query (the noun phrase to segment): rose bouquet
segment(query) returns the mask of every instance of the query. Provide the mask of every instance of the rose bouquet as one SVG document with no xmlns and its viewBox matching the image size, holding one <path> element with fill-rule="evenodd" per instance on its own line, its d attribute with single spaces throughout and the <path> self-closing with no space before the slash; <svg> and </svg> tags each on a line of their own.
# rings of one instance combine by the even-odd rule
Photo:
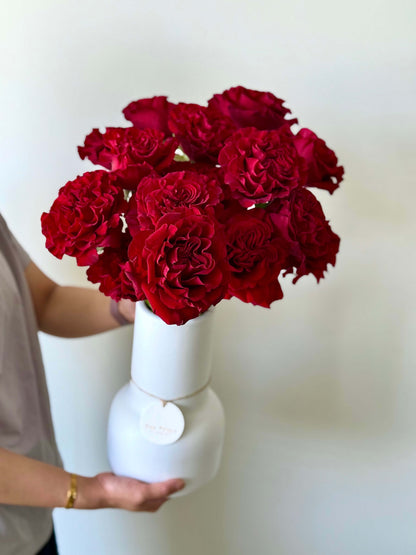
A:
<svg viewBox="0 0 416 555">
<path fill-rule="evenodd" d="M 303 275 L 313 274 L 319 283 L 329 264 L 335 265 L 340 239 L 332 230 L 319 203 L 309 188 L 321 188 L 333 193 L 342 180 L 344 171 L 335 154 L 313 131 L 304 128 L 295 133 L 291 128 L 298 120 L 288 118 L 290 110 L 283 106 L 284 102 L 269 92 L 259 92 L 239 86 L 213 96 L 206 106 L 187 103 L 170 103 L 165 95 L 133 101 L 122 112 L 131 125 L 127 127 L 107 127 L 104 132 L 94 128 L 78 149 L 79 155 L 104 168 L 84 173 L 62 187 L 49 212 L 42 215 L 42 228 L 49 251 L 60 259 L 65 254 L 75 257 L 78 264 L 88 266 L 87 277 L 91 282 L 100 284 L 100 290 L 115 299 L 148 300 L 153 311 L 167 323 L 180 325 L 198 316 L 223 299 L 236 297 L 246 302 L 267 307 L 284 296 L 278 277 L 293 273 L 295 283 Z"/>
</svg>

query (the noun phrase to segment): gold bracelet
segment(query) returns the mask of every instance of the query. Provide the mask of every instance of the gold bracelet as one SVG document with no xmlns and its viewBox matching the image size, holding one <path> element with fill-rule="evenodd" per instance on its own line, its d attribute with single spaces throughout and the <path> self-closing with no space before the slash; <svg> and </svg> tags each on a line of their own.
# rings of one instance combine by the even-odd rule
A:
<svg viewBox="0 0 416 555">
<path fill-rule="evenodd" d="M 67 494 L 67 501 L 65 507 L 67 509 L 73 508 L 75 500 L 76 500 L 77 496 L 77 475 L 75 474 L 71 474 L 70 488 L 68 489 Z"/>
</svg>

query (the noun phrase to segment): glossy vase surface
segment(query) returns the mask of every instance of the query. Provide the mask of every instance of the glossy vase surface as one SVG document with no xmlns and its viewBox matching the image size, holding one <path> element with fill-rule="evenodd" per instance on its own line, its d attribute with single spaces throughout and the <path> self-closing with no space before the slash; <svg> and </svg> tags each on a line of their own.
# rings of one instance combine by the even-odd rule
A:
<svg viewBox="0 0 416 555">
<path fill-rule="evenodd" d="M 210 310 L 181 326 L 169 325 L 147 308 L 144 302 L 138 302 L 136 306 L 131 373 L 132 380 L 116 394 L 110 410 L 108 430 L 108 456 L 111 467 L 115 474 L 133 477 L 148 482 L 162 481 L 171 478 L 184 478 L 186 487 L 172 497 L 185 495 L 195 490 L 214 478 L 219 468 L 224 440 L 225 422 L 222 404 L 210 386 L 214 309 Z M 182 435 L 172 443 L 160 444 L 148 439 L 143 432 L 143 420 L 150 407 L 164 406 L 167 400 L 178 408 L 183 415 L 184 425 Z"/>
</svg>

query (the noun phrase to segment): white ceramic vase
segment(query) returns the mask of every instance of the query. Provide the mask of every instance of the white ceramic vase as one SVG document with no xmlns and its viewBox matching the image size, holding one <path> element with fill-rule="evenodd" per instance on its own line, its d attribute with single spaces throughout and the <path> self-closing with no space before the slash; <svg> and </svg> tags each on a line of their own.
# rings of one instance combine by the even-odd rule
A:
<svg viewBox="0 0 416 555">
<path fill-rule="evenodd" d="M 186 495 L 213 479 L 219 469 L 224 439 L 225 420 L 223 408 L 219 399 L 209 385 L 211 375 L 213 308 L 182 326 L 169 325 L 147 308 L 144 302 L 138 302 L 136 306 L 131 373 L 132 380 L 116 394 L 110 410 L 108 430 L 108 457 L 113 472 L 118 475 L 129 476 L 148 482 L 161 481 L 172 478 L 183 478 L 186 483 L 185 488 L 172 496 Z"/>
</svg>

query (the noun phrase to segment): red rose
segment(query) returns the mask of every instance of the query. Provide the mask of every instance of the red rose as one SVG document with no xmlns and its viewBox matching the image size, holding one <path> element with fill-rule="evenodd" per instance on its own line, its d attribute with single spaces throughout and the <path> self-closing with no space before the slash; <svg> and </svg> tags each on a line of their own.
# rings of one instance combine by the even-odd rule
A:
<svg viewBox="0 0 416 555">
<path fill-rule="evenodd" d="M 60 189 L 59 196 L 54 202 L 49 213 L 43 213 L 41 218 L 42 226 L 42 231 L 46 238 L 46 246 L 56 257 L 61 258 L 65 254 L 76 257 L 78 265 L 90 265 L 98 259 L 97 248 L 109 246 L 118 247 L 120 240 L 120 230 L 121 226 L 120 215 L 125 210 L 125 203 L 122 189 L 115 184 L 116 177 L 102 170 L 88 172 L 69 182 Z"/>
<path fill-rule="evenodd" d="M 239 201 L 243 207 L 249 207 L 254 204 L 266 203 L 278 198 L 283 198 L 288 196 L 292 190 L 304 184 L 305 178 L 304 162 L 298 154 L 293 142 L 293 136 L 288 127 L 283 127 L 278 130 L 266 131 L 260 131 L 254 128 L 247 128 L 236 131 L 227 141 L 219 155 L 219 162 L 223 169 L 225 182 L 230 188 L 232 197 Z"/>
<path fill-rule="evenodd" d="M 134 127 L 141 129 L 152 128 L 163 132 L 167 135 L 170 135 L 168 124 L 168 117 L 170 109 L 175 104 L 168 102 L 166 96 L 155 96 L 155 97 L 137 100 L 130 103 L 127 107 L 123 109 L 123 113 L 126 119 L 132 122 Z"/>
<path fill-rule="evenodd" d="M 230 217 L 225 227 L 227 247 L 227 257 L 230 268 L 230 277 L 228 293 L 227 297 L 235 296 L 245 302 L 268 307 L 274 301 L 282 298 L 283 294 L 278 280 L 278 276 L 284 265 L 287 253 L 287 247 L 274 226 L 271 217 L 264 209 L 257 208 L 250 210 L 241 210 Z"/>
<path fill-rule="evenodd" d="M 127 224 L 128 230 L 131 236 L 135 235 L 142 230 L 140 224 L 139 226 L 137 207 L 136 198 L 134 194 L 130 197 L 125 214 L 125 220 Z"/>
<path fill-rule="evenodd" d="M 269 92 L 262 92 L 245 88 L 241 86 L 237 86 L 229 89 L 220 94 L 216 94 L 209 100 L 208 105 L 218 110 L 231 119 L 237 127 L 255 127 L 261 130 L 268 130 L 277 129 L 286 124 L 292 125 L 298 121 L 297 119 L 286 120 L 284 115 L 291 114 L 290 110 L 282 106 L 284 101 L 278 98 Z"/>
<path fill-rule="evenodd" d="M 332 230 L 324 214 L 320 203 L 310 191 L 304 188 L 300 188 L 295 191 L 289 200 L 278 201 L 269 206 L 267 210 L 271 213 L 272 220 L 283 236 L 287 237 L 290 244 L 290 251 L 285 265 L 288 272 L 292 272 L 296 267 L 296 276 L 293 281 L 295 283 L 304 275 L 312 273 L 318 281 L 323 277 L 329 263 L 335 265 L 337 253 L 339 249 L 340 239 Z"/>
<path fill-rule="evenodd" d="M 136 190 L 141 180 L 145 177 L 149 175 L 158 175 L 150 164 L 143 162 L 143 163 L 132 165 L 128 165 L 125 169 L 121 169 L 111 172 L 116 178 L 116 183 L 120 188 L 133 191 Z"/>
<path fill-rule="evenodd" d="M 167 138 L 163 132 L 152 129 L 142 130 L 132 127 L 128 128 L 106 128 L 106 132 L 102 134 L 98 129 L 95 129 L 86 137 L 84 147 L 78 147 L 79 156 L 83 159 L 87 157 L 92 163 L 99 164 L 112 171 L 125 170 L 130 166 L 144 163 L 148 164 L 158 171 L 168 166 L 173 160 L 178 143 L 171 137 Z"/>
<path fill-rule="evenodd" d="M 167 323 L 180 325 L 206 311 L 211 306 L 216 304 L 224 297 L 228 280 L 225 244 L 223 234 L 217 222 L 209 216 L 202 214 L 195 208 L 188 208 L 164 216 L 158 221 L 155 230 L 142 231 L 135 235 L 128 250 L 130 262 L 130 279 L 140 284 L 155 313 Z"/>
<path fill-rule="evenodd" d="M 189 171 L 180 171 L 167 174 L 163 177 L 147 177 L 142 180 L 136 194 L 137 211 L 139 224 L 144 228 L 154 227 L 159 219 L 165 214 L 183 207 L 195 207 L 201 210 L 219 203 L 222 194 L 222 190 L 214 173 L 210 176 Z"/>
<path fill-rule="evenodd" d="M 307 166 L 307 181 L 306 185 L 309 187 L 315 187 L 327 190 L 332 194 L 338 187 L 343 178 L 344 170 L 343 166 L 337 166 L 338 160 L 333 150 L 329 149 L 324 141 L 309 129 L 304 128 L 300 130 L 294 138 L 294 144 L 300 156 L 305 159 Z"/>
<path fill-rule="evenodd" d="M 234 132 L 235 126 L 230 119 L 222 114 L 214 108 L 206 107 L 195 104 L 180 103 L 171 109 L 169 116 L 169 127 L 179 141 L 183 150 L 193 161 L 202 162 L 210 162 L 215 164 L 217 162 L 218 154 L 223 145 L 225 140 Z"/>
<path fill-rule="evenodd" d="M 209 163 L 200 162 L 182 161 L 178 161 L 174 160 L 168 167 L 163 169 L 160 173 L 161 175 L 165 175 L 169 173 L 187 171 L 197 173 L 201 173 L 205 175 L 213 174 L 218 175 L 219 168 Z"/>
<path fill-rule="evenodd" d="M 163 176 L 175 172 L 192 172 L 196 174 L 201 174 L 216 181 L 222 190 L 222 195 L 223 199 L 229 193 L 228 188 L 224 184 L 224 174 L 223 169 L 219 166 L 207 163 L 201 162 L 173 161 L 169 167 L 159 173 Z"/>
<path fill-rule="evenodd" d="M 120 248 L 115 249 L 110 247 L 104 248 L 103 252 L 99 255 L 98 260 L 89 267 L 87 271 L 87 277 L 90 282 L 95 283 L 100 283 L 99 290 L 108 296 L 118 301 L 122 298 L 126 298 L 133 301 L 144 300 L 144 296 L 142 292 L 138 295 L 133 286 L 126 273 L 128 259 L 127 254 L 127 248 L 131 238 L 130 234 L 123 233 L 122 242 Z"/>
</svg>

